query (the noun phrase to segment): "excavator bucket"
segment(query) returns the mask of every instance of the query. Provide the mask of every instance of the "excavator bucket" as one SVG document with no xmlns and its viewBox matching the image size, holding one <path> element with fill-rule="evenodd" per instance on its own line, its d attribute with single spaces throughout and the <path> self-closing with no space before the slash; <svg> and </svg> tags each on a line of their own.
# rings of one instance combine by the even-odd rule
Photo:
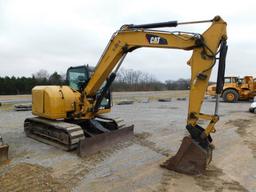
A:
<svg viewBox="0 0 256 192">
<path fill-rule="evenodd" d="M 1 144 L 0 147 L 0 163 L 5 161 L 8 160 L 8 152 L 9 146 L 6 144 Z"/>
<path fill-rule="evenodd" d="M 122 141 L 122 142 L 128 140 L 132 138 L 134 134 L 134 125 L 130 125 L 130 126 L 123 127 L 119 129 L 113 131 L 100 134 L 90 137 L 86 137 L 83 139 L 79 141 L 78 150 L 78 154 L 81 158 L 82 157 L 93 154 L 106 148 L 108 148 Z"/>
<path fill-rule="evenodd" d="M 202 147 L 189 136 L 185 136 L 187 137 L 184 137 L 181 145 L 176 155 L 172 157 L 163 163 L 161 166 L 170 170 L 174 170 L 174 171 L 182 173 L 191 175 L 195 175 L 203 173 L 206 169 L 207 166 L 210 162 L 212 158 L 212 148 L 208 147 L 210 149 L 207 149 L 207 150 Z"/>
</svg>

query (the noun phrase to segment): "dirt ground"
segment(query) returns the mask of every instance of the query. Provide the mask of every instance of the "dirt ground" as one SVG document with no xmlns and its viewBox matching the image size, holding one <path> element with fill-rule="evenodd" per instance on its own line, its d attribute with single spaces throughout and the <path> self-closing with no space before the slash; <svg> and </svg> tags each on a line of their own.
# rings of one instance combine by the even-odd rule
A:
<svg viewBox="0 0 256 192">
<path fill-rule="evenodd" d="M 216 125 L 217 132 L 212 135 L 216 148 L 213 155 L 213 160 L 205 174 L 197 176 L 188 176 L 164 169 L 159 166 L 166 158 L 175 154 L 179 147 L 182 139 L 186 133 L 185 129 L 188 100 L 177 100 L 178 97 L 187 97 L 188 92 L 179 91 L 158 92 L 114 93 L 114 103 L 120 100 L 134 100 L 133 105 L 113 105 L 112 116 L 118 116 L 135 125 L 135 136 L 132 140 L 120 143 L 112 148 L 84 158 L 79 158 L 75 152 L 66 152 L 26 137 L 23 130 L 23 123 L 24 119 L 31 116 L 31 111 L 17 112 L 12 110 L 12 104 L 5 104 L 0 107 L 0 132 L 5 142 L 9 144 L 10 148 L 9 154 L 10 160 L 0 166 L 0 192 L 29 191 L 51 191 L 78 192 L 83 191 L 96 192 L 134 192 L 180 192 L 189 191 L 193 192 L 210 191 L 218 192 L 235 191 L 256 191 L 256 120 L 255 115 L 248 112 L 250 102 L 241 102 L 234 104 L 220 102 L 220 120 Z M 212 99 L 206 99 L 202 111 L 206 113 L 214 113 L 214 103 Z M 172 102 L 157 102 L 158 98 L 172 98 Z M 22 96 L 21 100 L 27 100 L 31 96 Z M 10 97 L 16 101 L 20 99 L 19 97 Z M 8 96 L 0 100 L 9 100 Z M 204 121 L 200 123 L 205 125 Z"/>
</svg>

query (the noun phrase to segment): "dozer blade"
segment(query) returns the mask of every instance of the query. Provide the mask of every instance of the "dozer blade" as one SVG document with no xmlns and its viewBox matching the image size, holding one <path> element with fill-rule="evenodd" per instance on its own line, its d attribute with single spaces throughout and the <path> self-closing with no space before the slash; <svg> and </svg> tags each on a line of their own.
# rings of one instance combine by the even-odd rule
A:
<svg viewBox="0 0 256 192">
<path fill-rule="evenodd" d="M 8 152 L 9 146 L 7 144 L 4 144 L 0 145 L 0 163 L 5 161 L 8 160 Z"/>
<path fill-rule="evenodd" d="M 82 157 L 95 153 L 118 143 L 118 142 L 125 141 L 132 138 L 134 135 L 134 125 L 130 125 L 132 126 L 129 126 L 122 128 L 109 132 L 99 134 L 92 137 L 84 137 L 86 138 L 79 141 L 78 151 L 78 155 Z"/>
<path fill-rule="evenodd" d="M 189 136 L 185 136 L 187 137 L 184 137 L 181 145 L 176 155 L 172 157 L 162 164 L 161 166 L 170 170 L 174 170 L 174 171 L 191 175 L 201 174 L 205 171 L 207 166 L 210 162 L 212 158 L 212 148 L 208 147 L 210 149 L 207 149 L 207 150 L 202 147 Z"/>
</svg>

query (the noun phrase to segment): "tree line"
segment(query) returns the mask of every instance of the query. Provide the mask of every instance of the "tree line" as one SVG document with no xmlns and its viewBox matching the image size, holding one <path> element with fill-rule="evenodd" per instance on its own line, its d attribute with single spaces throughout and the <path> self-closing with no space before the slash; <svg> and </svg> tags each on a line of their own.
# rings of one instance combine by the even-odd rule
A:
<svg viewBox="0 0 256 192">
<path fill-rule="evenodd" d="M 50 75 L 49 74 L 46 70 L 41 70 L 36 73 L 31 75 L 33 76 L 31 77 L 13 77 L 15 76 L 10 77 L 6 76 L 4 77 L 0 77 L 0 95 L 7 95 L 26 94 L 31 94 L 31 91 L 34 86 L 39 85 L 56 85 L 65 84 L 65 80 L 64 80 L 62 75 L 61 75 L 56 72 Z"/>
<path fill-rule="evenodd" d="M 136 70 L 128 69 L 120 69 L 114 82 L 111 87 L 112 91 L 151 91 L 174 90 L 188 90 L 189 88 L 190 80 L 188 79 L 169 80 L 162 82 L 156 79 L 153 75 Z M 31 75 L 33 77 L 13 77 L 15 76 L 10 77 L 6 76 L 4 77 L 0 77 L 0 95 L 5 95 L 26 94 L 30 94 L 33 87 L 37 85 L 66 85 L 66 78 L 64 74 L 60 74 L 57 72 L 50 74 L 45 70 L 41 70 L 36 73 Z"/>
</svg>

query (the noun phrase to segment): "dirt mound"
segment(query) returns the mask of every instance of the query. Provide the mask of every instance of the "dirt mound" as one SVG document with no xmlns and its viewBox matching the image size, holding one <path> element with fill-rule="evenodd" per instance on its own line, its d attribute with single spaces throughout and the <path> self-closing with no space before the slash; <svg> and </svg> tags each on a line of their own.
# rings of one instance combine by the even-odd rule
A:
<svg viewBox="0 0 256 192">
<path fill-rule="evenodd" d="M 70 191 L 68 189 L 61 186 L 60 182 L 59 182 L 50 175 L 50 170 L 44 167 L 37 165 L 26 163 L 20 163 L 12 168 L 5 174 L 0 177 L 0 191 L 3 192 L 24 191 L 57 191 L 66 192 Z"/>
</svg>

